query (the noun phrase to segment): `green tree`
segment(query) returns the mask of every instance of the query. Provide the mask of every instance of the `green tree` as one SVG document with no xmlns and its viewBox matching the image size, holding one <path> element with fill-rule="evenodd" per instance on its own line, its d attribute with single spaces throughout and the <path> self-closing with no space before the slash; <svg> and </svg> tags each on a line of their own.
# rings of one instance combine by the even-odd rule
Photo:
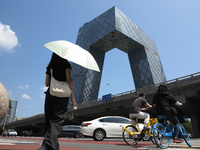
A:
<svg viewBox="0 0 200 150">
<path fill-rule="evenodd" d="M 186 123 L 181 123 L 185 129 L 186 129 L 187 133 L 193 133 L 192 125 L 191 121 L 187 121 Z"/>
<path fill-rule="evenodd" d="M 186 129 L 187 133 L 193 133 L 192 125 L 191 121 L 186 121 L 185 123 L 181 123 L 182 126 Z M 172 130 L 173 126 L 173 124 L 169 121 L 168 120 L 168 125 L 171 130 Z"/>
<path fill-rule="evenodd" d="M 10 98 L 9 101 L 9 109 L 12 109 L 12 104 Z"/>
</svg>

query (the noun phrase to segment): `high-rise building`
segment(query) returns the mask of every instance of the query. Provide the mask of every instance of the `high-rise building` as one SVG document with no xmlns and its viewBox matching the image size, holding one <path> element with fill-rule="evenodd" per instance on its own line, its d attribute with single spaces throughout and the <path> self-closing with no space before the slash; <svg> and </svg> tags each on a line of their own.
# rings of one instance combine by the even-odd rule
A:
<svg viewBox="0 0 200 150">
<path fill-rule="evenodd" d="M 18 101 L 17 101 L 14 99 L 10 99 L 11 104 L 11 108 L 9 108 L 7 113 L 8 117 L 7 123 L 13 122 L 15 118 L 17 106 Z"/>
<path fill-rule="evenodd" d="M 8 123 L 13 122 L 15 118 L 17 106 L 18 101 L 17 101 L 14 99 L 10 99 L 11 104 L 11 108 L 9 108 L 5 117 L 3 121 L 2 121 L 0 125 L 2 125 Z"/>
<path fill-rule="evenodd" d="M 155 42 L 141 29 L 116 7 L 115 6 L 105 12 L 91 21 L 84 24 L 79 30 L 77 39 L 76 44 L 89 51 L 94 57 L 99 67 L 101 72 L 97 72 L 90 70 L 84 68 L 76 64 L 72 63 L 72 75 L 74 86 L 75 97 L 78 103 L 82 103 L 94 100 L 98 98 L 98 95 L 100 84 L 105 54 L 105 53 L 114 48 L 117 48 L 127 53 L 129 60 L 136 89 L 144 87 L 150 85 L 166 81 L 166 79 Z"/>
</svg>

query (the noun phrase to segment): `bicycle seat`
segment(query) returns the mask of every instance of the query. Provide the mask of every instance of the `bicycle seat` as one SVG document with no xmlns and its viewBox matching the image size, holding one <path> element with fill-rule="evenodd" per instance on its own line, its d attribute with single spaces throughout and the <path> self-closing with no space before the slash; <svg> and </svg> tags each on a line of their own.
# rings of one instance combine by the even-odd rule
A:
<svg viewBox="0 0 200 150">
<path fill-rule="evenodd" d="M 161 119 L 165 119 L 167 117 L 164 115 L 160 115 L 156 118 Z"/>
<path fill-rule="evenodd" d="M 131 120 L 133 120 L 137 121 L 139 119 L 137 118 L 131 118 Z"/>
<path fill-rule="evenodd" d="M 135 121 L 135 123 L 137 123 L 139 122 L 139 119 L 137 118 L 133 118 L 135 117 L 132 118 L 130 119 Z"/>
</svg>

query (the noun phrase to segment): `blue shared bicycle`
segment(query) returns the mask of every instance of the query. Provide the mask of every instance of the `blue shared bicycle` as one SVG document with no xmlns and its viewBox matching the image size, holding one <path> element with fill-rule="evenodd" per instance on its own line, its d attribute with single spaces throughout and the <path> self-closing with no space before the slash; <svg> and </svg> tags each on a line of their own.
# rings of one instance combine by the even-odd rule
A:
<svg viewBox="0 0 200 150">
<path fill-rule="evenodd" d="M 170 138 L 174 137 L 173 136 L 174 131 L 174 127 L 171 132 L 166 118 L 167 117 L 162 115 L 157 118 L 159 119 L 164 119 L 164 123 L 158 123 L 154 125 L 153 133 L 153 137 L 156 144 L 161 148 L 167 148 L 169 146 L 170 142 Z M 181 136 L 185 141 L 189 147 L 192 147 L 192 145 L 189 135 L 188 135 L 186 130 L 185 129 L 181 124 L 179 127 L 179 136 Z"/>
</svg>

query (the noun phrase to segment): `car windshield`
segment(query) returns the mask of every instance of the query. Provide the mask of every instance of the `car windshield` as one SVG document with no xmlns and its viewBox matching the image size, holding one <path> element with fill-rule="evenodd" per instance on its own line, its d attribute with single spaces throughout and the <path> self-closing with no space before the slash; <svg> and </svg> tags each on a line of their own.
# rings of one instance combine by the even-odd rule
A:
<svg viewBox="0 0 200 150">
<path fill-rule="evenodd" d="M 15 130 L 11 129 L 8 130 L 11 132 L 15 132 Z"/>
<path fill-rule="evenodd" d="M 77 129 L 81 129 L 81 127 L 79 126 L 63 126 L 63 130 L 74 129 L 79 130 Z"/>
<path fill-rule="evenodd" d="M 79 129 L 81 128 L 76 126 L 73 126 L 69 127 L 69 129 Z"/>
</svg>

